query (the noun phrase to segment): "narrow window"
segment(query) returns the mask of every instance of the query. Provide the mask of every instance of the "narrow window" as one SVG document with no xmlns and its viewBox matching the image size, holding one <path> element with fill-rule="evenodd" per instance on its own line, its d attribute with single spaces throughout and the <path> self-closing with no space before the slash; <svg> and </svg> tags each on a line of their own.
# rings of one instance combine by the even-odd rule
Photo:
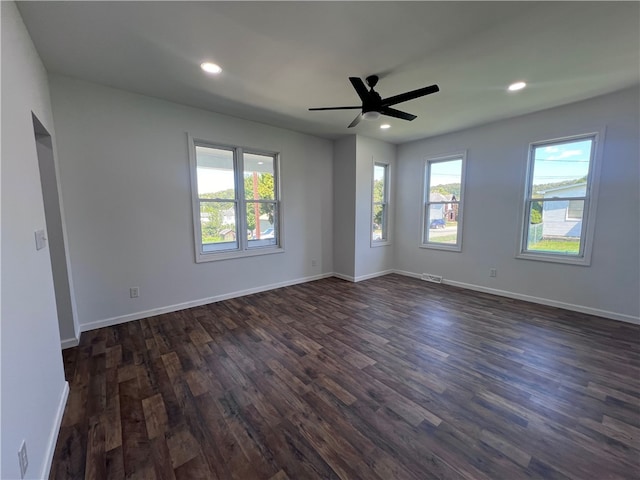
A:
<svg viewBox="0 0 640 480">
<path fill-rule="evenodd" d="M 238 147 L 218 146 L 193 139 L 192 179 L 194 194 L 194 217 L 196 248 L 196 258 L 198 262 L 265 253 L 270 253 L 282 247 L 279 237 L 280 225 L 277 167 L 278 154 L 272 153 L 250 152 Z"/>
<path fill-rule="evenodd" d="M 373 182 L 372 197 L 373 201 L 372 214 L 372 245 L 385 243 L 389 241 L 388 231 L 389 201 L 388 203 L 389 192 L 388 194 L 389 186 L 388 178 L 389 174 L 389 164 L 375 163 L 373 171 Z"/>
<path fill-rule="evenodd" d="M 588 234 L 590 224 L 589 211 L 593 209 L 595 201 L 591 194 L 592 190 L 596 136 L 592 134 L 573 138 L 532 144 L 529 153 L 528 168 L 521 247 L 519 256 L 532 259 L 573 263 L 588 263 L 587 248 L 591 240 Z"/>
<path fill-rule="evenodd" d="M 457 251 L 461 251 L 462 235 L 462 222 L 464 186 L 464 175 L 466 159 L 466 154 L 458 154 L 449 156 L 427 159 L 425 169 L 423 223 L 423 231 L 422 246 L 428 248 L 434 248 Z"/>
</svg>

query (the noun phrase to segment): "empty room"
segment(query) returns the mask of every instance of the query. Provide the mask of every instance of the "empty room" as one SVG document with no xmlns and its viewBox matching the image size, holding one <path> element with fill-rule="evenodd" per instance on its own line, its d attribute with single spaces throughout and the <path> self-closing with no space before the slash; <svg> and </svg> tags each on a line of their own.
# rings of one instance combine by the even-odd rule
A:
<svg viewBox="0 0 640 480">
<path fill-rule="evenodd" d="M 217 479 L 224 480 L 637 479 L 640 471 L 640 2 L 213 2 L 1 1 L 1 180 L 0 479 Z"/>
</svg>

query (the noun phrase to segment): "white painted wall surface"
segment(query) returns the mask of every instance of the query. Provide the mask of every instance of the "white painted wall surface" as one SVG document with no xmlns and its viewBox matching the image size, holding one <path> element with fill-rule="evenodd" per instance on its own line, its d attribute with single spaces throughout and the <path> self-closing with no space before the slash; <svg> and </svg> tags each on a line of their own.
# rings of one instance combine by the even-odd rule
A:
<svg viewBox="0 0 640 480">
<path fill-rule="evenodd" d="M 345 279 L 354 280 L 355 276 L 355 259 L 356 251 L 355 236 L 356 214 L 356 136 L 354 135 L 334 141 L 333 160 L 333 231 L 334 272 Z"/>
<path fill-rule="evenodd" d="M 639 91 L 637 87 L 593 99 L 451 134 L 405 144 L 398 147 L 398 165 L 396 205 L 396 268 L 404 272 L 438 274 L 449 280 L 477 287 L 548 300 L 609 313 L 622 319 L 637 321 L 639 316 L 640 267 L 639 118 Z M 592 262 L 590 267 L 549 263 L 515 258 L 520 230 L 520 219 L 528 145 L 532 142 L 597 131 L 606 126 Z M 419 249 L 423 168 L 425 157 L 460 151 L 468 149 L 465 209 L 462 253 Z M 489 278 L 489 268 L 497 268 L 497 278 Z"/>
<path fill-rule="evenodd" d="M 147 316 L 160 309 L 174 309 L 198 302 L 313 278 L 333 271 L 333 146 L 331 141 L 236 118 L 217 114 L 65 77 L 51 76 L 50 83 L 56 126 L 61 189 L 66 212 L 68 240 L 80 328 L 84 330 L 119 321 Z M 284 253 L 195 264 L 194 253 L 187 132 L 199 139 L 281 152 L 281 173 Z M 140 298 L 129 299 L 129 287 L 140 288 Z"/>
<path fill-rule="evenodd" d="M 45 218 L 32 120 L 32 110 L 50 133 L 54 134 L 46 72 L 35 50 L 14 2 L 0 2 L 2 58 L 1 96 L 2 134 L 1 238 L 2 288 L 1 321 L 1 458 L 0 477 L 4 479 L 20 478 L 17 452 L 22 441 L 26 439 L 29 462 L 26 478 L 47 478 L 67 390 L 64 378 L 49 249 L 35 250 L 34 230 L 45 228 Z"/>
<path fill-rule="evenodd" d="M 395 190 L 394 185 L 396 170 L 396 145 L 358 135 L 356 139 L 356 178 L 355 189 L 356 195 L 355 206 L 356 210 L 355 217 L 355 279 L 367 278 L 383 272 L 388 272 L 394 268 L 394 194 Z M 389 241 L 386 245 L 371 247 L 372 189 L 372 179 L 374 162 L 389 163 L 390 206 L 389 211 Z"/>
</svg>

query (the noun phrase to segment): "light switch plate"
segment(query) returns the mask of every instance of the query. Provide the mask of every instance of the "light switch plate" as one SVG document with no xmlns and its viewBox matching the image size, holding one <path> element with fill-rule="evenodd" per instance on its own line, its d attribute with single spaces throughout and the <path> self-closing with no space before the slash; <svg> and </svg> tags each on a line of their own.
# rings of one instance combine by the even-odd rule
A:
<svg viewBox="0 0 640 480">
<path fill-rule="evenodd" d="M 40 250 L 46 247 L 46 241 L 45 230 L 42 229 L 40 230 L 35 231 L 36 250 Z"/>
</svg>

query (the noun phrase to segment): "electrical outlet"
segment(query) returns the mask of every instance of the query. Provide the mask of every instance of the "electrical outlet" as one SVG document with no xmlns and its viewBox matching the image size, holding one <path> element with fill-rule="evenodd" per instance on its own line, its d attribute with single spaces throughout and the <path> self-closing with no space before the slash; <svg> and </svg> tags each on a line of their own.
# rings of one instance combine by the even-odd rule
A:
<svg viewBox="0 0 640 480">
<path fill-rule="evenodd" d="M 28 465 L 28 459 L 26 446 L 26 442 L 24 439 L 18 452 L 18 456 L 21 476 L 21 479 L 24 479 L 27 471 Z"/>
<path fill-rule="evenodd" d="M 312 267 L 316 267 L 317 265 L 317 261 L 314 259 L 311 260 L 311 265 Z"/>
<path fill-rule="evenodd" d="M 138 298 L 139 296 L 139 287 L 134 287 L 130 288 L 130 298 Z"/>
<path fill-rule="evenodd" d="M 495 268 L 491 268 L 490 271 L 490 277 L 497 277 L 497 269 Z"/>
</svg>

